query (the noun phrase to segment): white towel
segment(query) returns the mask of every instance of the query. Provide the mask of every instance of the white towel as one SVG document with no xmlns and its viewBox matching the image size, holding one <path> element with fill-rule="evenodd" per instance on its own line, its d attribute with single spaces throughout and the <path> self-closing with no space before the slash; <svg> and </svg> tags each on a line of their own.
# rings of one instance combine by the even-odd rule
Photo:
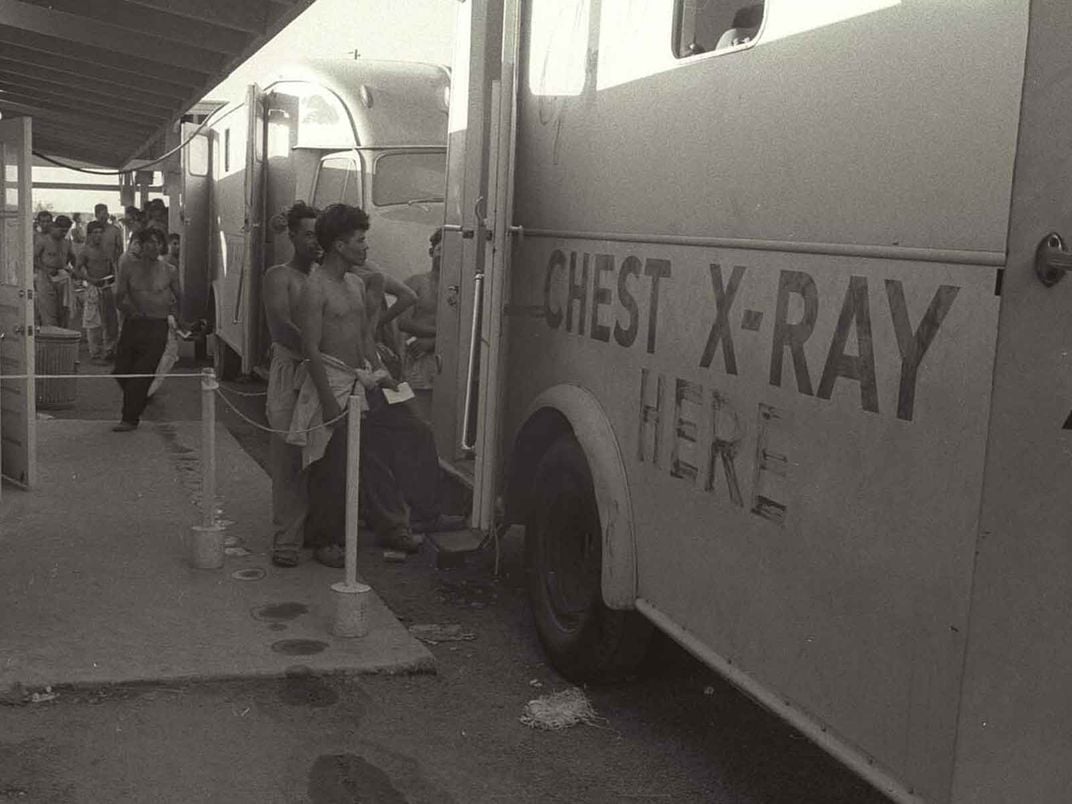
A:
<svg viewBox="0 0 1072 804">
<path fill-rule="evenodd" d="M 266 400 L 266 414 L 270 427 L 277 430 L 286 430 L 290 428 L 296 402 L 304 377 L 300 369 L 303 359 L 300 354 L 296 353 L 279 343 L 273 343 Z"/>
<path fill-rule="evenodd" d="M 304 361 L 296 373 L 300 376 L 300 388 L 289 428 L 290 432 L 285 438 L 287 443 L 302 447 L 303 469 L 323 456 L 332 433 L 330 429 L 321 427 L 310 432 L 304 432 L 324 423 L 319 393 Z M 328 383 L 337 403 L 345 412 L 350 394 L 359 395 L 359 407 L 362 412 L 369 410 L 364 388 L 372 374 L 367 371 L 356 369 L 330 355 L 322 356 Z M 295 383 L 299 382 L 299 376 L 295 376 Z"/>
</svg>

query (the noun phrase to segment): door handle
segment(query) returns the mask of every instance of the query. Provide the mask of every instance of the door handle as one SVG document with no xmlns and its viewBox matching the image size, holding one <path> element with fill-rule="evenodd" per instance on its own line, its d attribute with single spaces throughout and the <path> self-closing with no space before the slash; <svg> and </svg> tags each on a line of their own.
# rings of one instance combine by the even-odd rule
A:
<svg viewBox="0 0 1072 804">
<path fill-rule="evenodd" d="M 466 381 L 466 385 L 461 444 L 461 451 L 468 456 L 473 454 L 476 448 L 475 435 L 471 430 L 472 406 L 475 400 L 473 393 L 473 383 L 480 343 L 481 321 L 483 301 L 483 291 L 484 273 L 475 273 L 474 278 L 474 302 L 472 318 Z"/>
<path fill-rule="evenodd" d="M 1072 270 L 1072 252 L 1069 251 L 1063 238 L 1055 232 L 1051 232 L 1040 242 L 1036 250 L 1035 261 L 1035 271 L 1040 281 L 1047 287 L 1051 287 L 1061 281 L 1066 273 Z"/>
</svg>

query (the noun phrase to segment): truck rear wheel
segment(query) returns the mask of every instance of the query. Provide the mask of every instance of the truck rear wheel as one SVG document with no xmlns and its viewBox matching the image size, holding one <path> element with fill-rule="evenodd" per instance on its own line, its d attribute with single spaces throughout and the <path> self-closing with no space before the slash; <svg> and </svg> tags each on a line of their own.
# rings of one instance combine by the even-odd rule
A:
<svg viewBox="0 0 1072 804">
<path fill-rule="evenodd" d="M 557 439 L 541 458 L 534 475 L 533 492 L 526 527 L 525 547 L 528 572 L 528 592 L 538 635 L 555 668 L 570 681 L 610 680 L 634 671 L 644 658 L 653 628 L 643 617 L 634 612 L 611 610 L 604 605 L 601 593 L 601 569 L 602 533 L 591 474 L 583 450 L 571 434 Z"/>
</svg>

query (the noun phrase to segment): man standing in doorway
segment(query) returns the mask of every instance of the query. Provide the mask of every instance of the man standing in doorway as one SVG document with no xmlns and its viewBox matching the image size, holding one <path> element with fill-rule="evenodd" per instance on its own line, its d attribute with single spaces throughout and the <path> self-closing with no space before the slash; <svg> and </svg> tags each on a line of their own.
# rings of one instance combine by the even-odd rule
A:
<svg viewBox="0 0 1072 804">
<path fill-rule="evenodd" d="M 160 255 L 167 246 L 163 233 L 153 229 L 143 229 L 134 236 L 140 248 L 137 258 L 130 261 L 120 275 L 116 287 L 117 304 L 124 317 L 116 355 L 114 374 L 144 374 L 149 376 L 117 380 L 123 392 L 122 419 L 112 430 L 119 432 L 131 431 L 137 427 L 146 404 L 147 394 L 155 371 L 166 346 L 169 316 L 179 317 L 180 291 L 177 278 Z"/>
<path fill-rule="evenodd" d="M 320 252 L 315 230 L 318 210 L 299 201 L 286 212 L 288 235 L 294 249 L 290 261 L 270 267 L 264 275 L 263 294 L 267 324 L 272 340 L 270 370 L 266 403 L 266 412 L 269 425 L 275 431 L 289 430 L 300 386 L 296 379 L 302 360 L 302 339 L 298 323 L 301 295 Z M 272 563 L 281 567 L 297 566 L 304 540 L 304 529 L 308 508 L 308 475 L 302 464 L 302 448 L 287 443 L 282 432 L 273 432 L 270 437 L 270 468 L 272 480 L 272 520 L 273 526 Z"/>
</svg>

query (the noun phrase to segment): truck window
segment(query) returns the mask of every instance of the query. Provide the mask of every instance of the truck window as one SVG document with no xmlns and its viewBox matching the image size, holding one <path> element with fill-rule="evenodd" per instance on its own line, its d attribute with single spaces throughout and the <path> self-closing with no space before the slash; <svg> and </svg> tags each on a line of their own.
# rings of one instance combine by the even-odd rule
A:
<svg viewBox="0 0 1072 804">
<path fill-rule="evenodd" d="M 764 3 L 750 3 L 745 0 L 676 0 L 673 49 L 676 57 L 681 58 L 724 49 L 747 43 L 755 39 L 764 18 Z"/>
<path fill-rule="evenodd" d="M 445 188 L 445 172 L 446 162 L 444 153 L 403 153 L 383 154 L 376 162 L 372 190 L 372 203 L 377 206 L 418 202 L 438 202 L 443 200 Z"/>
<path fill-rule="evenodd" d="M 323 210 L 326 206 L 336 203 L 344 203 L 355 206 L 361 206 L 360 174 L 355 162 L 350 157 L 330 157 L 323 160 L 317 178 L 313 201 L 313 205 Z"/>
<path fill-rule="evenodd" d="M 188 173 L 192 176 L 202 177 L 207 175 L 209 163 L 208 139 L 205 135 L 197 134 L 186 144 L 186 161 Z"/>
<path fill-rule="evenodd" d="M 531 11 L 531 52 L 539 55 L 529 61 L 528 85 L 534 94 L 545 95 L 574 96 L 580 94 L 585 84 L 588 51 L 590 0 L 534 0 Z"/>
</svg>

